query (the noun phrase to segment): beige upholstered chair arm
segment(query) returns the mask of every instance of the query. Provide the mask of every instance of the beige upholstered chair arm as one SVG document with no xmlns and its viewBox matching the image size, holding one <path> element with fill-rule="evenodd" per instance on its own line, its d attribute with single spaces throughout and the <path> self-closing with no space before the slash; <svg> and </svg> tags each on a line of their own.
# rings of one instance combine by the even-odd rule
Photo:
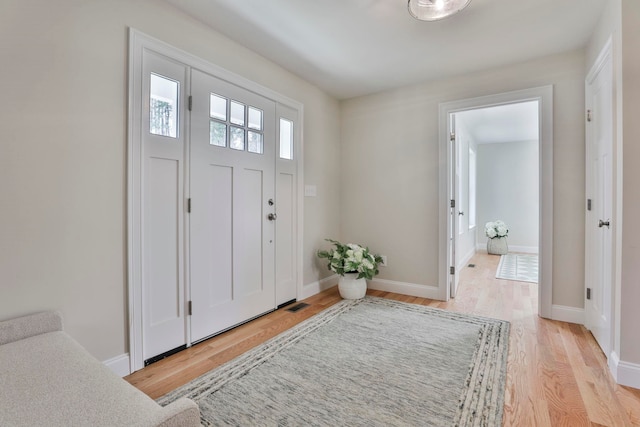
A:
<svg viewBox="0 0 640 427">
<path fill-rule="evenodd" d="M 63 327 L 62 322 L 62 318 L 59 312 L 50 311 L 38 313 L 0 322 L 0 345 L 6 344 L 30 337 L 56 331 L 62 331 Z"/>
<path fill-rule="evenodd" d="M 164 427 L 196 426 L 200 425 L 200 413 L 197 404 L 190 400 L 185 398 L 180 399 L 175 401 L 163 408 L 163 414 L 162 419 L 157 420 L 157 426 Z"/>
</svg>

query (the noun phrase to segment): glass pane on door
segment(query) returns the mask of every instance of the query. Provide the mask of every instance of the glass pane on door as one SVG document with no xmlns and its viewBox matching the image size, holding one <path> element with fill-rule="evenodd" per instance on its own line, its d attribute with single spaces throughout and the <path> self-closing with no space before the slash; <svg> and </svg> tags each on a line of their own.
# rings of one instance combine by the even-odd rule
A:
<svg viewBox="0 0 640 427">
<path fill-rule="evenodd" d="M 223 121 L 227 121 L 227 99 L 212 93 L 210 96 L 210 117 Z"/>
<path fill-rule="evenodd" d="M 245 120 L 245 105 L 235 101 L 231 101 L 231 113 L 230 122 L 235 125 L 244 126 Z"/>
<path fill-rule="evenodd" d="M 227 128 L 226 124 L 217 122 L 218 121 L 210 120 L 210 144 L 215 146 L 226 147 L 226 132 Z"/>
<path fill-rule="evenodd" d="M 230 148 L 238 150 L 245 150 L 245 138 L 244 129 L 233 126 L 230 126 Z"/>
<path fill-rule="evenodd" d="M 254 153 L 263 154 L 263 134 L 251 131 L 248 131 L 248 151 Z"/>
<path fill-rule="evenodd" d="M 178 106 L 179 82 L 153 73 L 150 74 L 150 102 L 149 106 L 150 128 L 150 133 L 156 135 L 177 138 Z"/>
</svg>

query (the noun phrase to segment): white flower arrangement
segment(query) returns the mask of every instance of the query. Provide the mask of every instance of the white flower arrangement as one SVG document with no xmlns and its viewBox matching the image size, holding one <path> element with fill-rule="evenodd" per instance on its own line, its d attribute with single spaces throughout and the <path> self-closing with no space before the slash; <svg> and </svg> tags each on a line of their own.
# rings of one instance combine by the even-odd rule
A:
<svg viewBox="0 0 640 427">
<path fill-rule="evenodd" d="M 491 239 L 495 238 L 506 237 L 508 234 L 509 230 L 505 223 L 500 220 L 492 222 L 487 222 L 485 225 L 485 235 Z"/>
<path fill-rule="evenodd" d="M 368 248 L 355 244 L 343 244 L 335 240 L 325 239 L 334 244 L 335 248 L 328 251 L 318 251 L 316 256 L 329 259 L 328 268 L 341 276 L 348 273 L 358 273 L 358 278 L 365 278 L 371 280 L 375 275 L 379 273 L 378 266 L 382 261 L 382 257 L 370 253 Z"/>
</svg>

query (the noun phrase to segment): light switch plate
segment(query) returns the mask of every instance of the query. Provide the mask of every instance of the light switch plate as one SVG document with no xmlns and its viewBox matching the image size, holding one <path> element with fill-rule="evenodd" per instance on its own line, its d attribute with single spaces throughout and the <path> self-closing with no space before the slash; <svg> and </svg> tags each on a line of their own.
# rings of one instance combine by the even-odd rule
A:
<svg viewBox="0 0 640 427">
<path fill-rule="evenodd" d="M 317 193 L 317 187 L 314 185 L 305 185 L 305 197 L 316 197 Z"/>
</svg>

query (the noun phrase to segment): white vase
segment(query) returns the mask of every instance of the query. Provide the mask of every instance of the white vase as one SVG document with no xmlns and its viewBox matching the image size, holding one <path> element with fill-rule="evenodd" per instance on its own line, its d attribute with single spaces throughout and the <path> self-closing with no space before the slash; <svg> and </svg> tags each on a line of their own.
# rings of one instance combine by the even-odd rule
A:
<svg viewBox="0 0 640 427">
<path fill-rule="evenodd" d="M 508 249 L 507 240 L 506 236 L 502 237 L 496 237 L 488 239 L 487 244 L 487 251 L 489 254 L 504 255 L 508 253 Z"/>
<path fill-rule="evenodd" d="M 338 284 L 338 287 L 340 295 L 343 299 L 358 299 L 363 298 L 366 294 L 367 286 L 366 279 L 363 278 L 357 279 L 358 273 L 345 273 L 344 276 L 340 276 Z"/>
</svg>

